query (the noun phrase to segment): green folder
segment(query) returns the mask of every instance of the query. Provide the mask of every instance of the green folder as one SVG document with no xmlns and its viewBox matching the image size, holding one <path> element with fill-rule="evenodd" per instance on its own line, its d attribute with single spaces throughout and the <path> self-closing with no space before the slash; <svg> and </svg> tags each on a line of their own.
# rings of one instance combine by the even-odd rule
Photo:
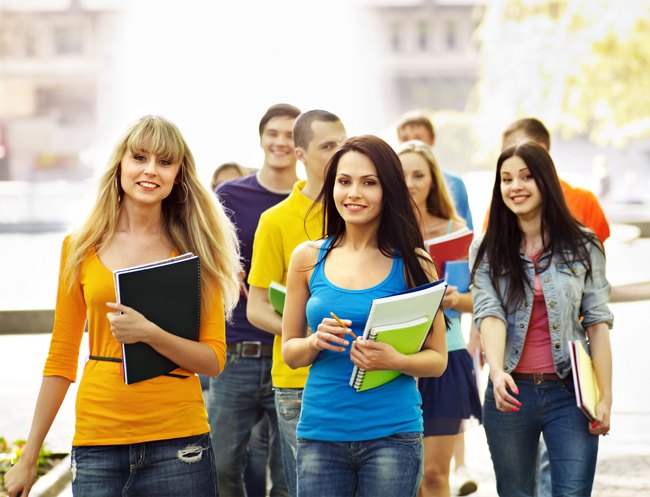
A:
<svg viewBox="0 0 650 497">
<path fill-rule="evenodd" d="M 282 316 L 284 308 L 286 296 L 286 287 L 276 282 L 272 281 L 269 290 L 269 301 L 274 309 Z"/>
<path fill-rule="evenodd" d="M 431 326 L 433 322 L 426 316 L 402 323 L 380 326 L 372 328 L 368 338 L 377 342 L 381 342 L 390 344 L 399 352 L 405 354 L 412 354 L 420 350 Z M 400 376 L 402 373 L 392 370 L 376 371 L 367 371 L 360 369 L 352 386 L 358 391 L 368 390 L 385 384 Z"/>
</svg>

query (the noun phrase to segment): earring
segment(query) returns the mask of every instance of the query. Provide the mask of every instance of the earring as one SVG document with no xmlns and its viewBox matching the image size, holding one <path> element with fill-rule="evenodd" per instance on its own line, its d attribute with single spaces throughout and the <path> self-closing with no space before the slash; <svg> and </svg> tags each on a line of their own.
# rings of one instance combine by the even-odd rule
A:
<svg viewBox="0 0 650 497">
<path fill-rule="evenodd" d="M 188 199 L 189 193 L 189 189 L 186 183 L 185 182 L 181 182 L 182 185 L 185 191 L 185 196 L 183 200 L 179 202 L 174 200 L 175 203 L 183 203 Z"/>
<path fill-rule="evenodd" d="M 116 190 L 119 190 L 118 185 L 118 179 L 116 175 L 115 179 L 114 184 Z"/>
</svg>

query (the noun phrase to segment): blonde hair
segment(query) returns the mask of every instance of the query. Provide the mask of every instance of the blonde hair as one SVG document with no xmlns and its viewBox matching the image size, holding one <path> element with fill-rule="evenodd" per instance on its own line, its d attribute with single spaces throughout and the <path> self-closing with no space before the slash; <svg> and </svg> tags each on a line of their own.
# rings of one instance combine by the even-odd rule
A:
<svg viewBox="0 0 650 497">
<path fill-rule="evenodd" d="M 214 288 L 219 291 L 223 300 L 226 319 L 230 319 L 239 297 L 239 273 L 241 269 L 238 240 L 234 226 L 228 218 L 221 203 L 202 185 L 197 173 L 193 156 L 179 129 L 170 121 L 160 116 L 149 116 L 142 117 L 129 125 L 117 142 L 108 161 L 107 169 L 99 180 L 97 200 L 84 221 L 71 235 L 63 273 L 64 282 L 69 288 L 78 280 L 80 265 L 91 253 L 94 248 L 97 252 L 114 236 L 124 193 L 120 185 L 121 159 L 127 150 L 133 153 L 144 152 L 155 154 L 171 162 L 180 164 L 177 181 L 169 196 L 162 201 L 161 214 L 161 227 L 179 254 L 192 252 L 200 258 L 201 266 L 202 308 L 207 312 L 215 297 Z"/>
<path fill-rule="evenodd" d="M 252 173 L 238 163 L 233 161 L 231 161 L 219 165 L 214 171 L 212 176 L 210 185 L 210 189 L 214 192 L 217 186 L 224 181 L 218 181 L 218 176 L 224 171 L 231 169 L 235 169 L 239 173 L 240 177 L 244 177 L 249 175 Z"/>
<path fill-rule="evenodd" d="M 427 211 L 432 215 L 446 220 L 451 219 L 457 221 L 461 221 L 455 210 L 454 205 L 448 192 L 441 172 L 436 160 L 430 148 L 424 143 L 418 140 L 413 140 L 403 144 L 398 150 L 398 156 L 404 155 L 408 153 L 416 153 L 423 157 L 428 164 L 432 178 L 432 182 L 430 190 L 426 200 Z"/>
</svg>

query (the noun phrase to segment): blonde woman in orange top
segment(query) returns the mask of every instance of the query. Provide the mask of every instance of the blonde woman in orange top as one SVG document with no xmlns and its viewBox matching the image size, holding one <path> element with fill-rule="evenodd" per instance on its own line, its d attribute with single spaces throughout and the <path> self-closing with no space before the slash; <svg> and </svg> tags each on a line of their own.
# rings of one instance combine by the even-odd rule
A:
<svg viewBox="0 0 650 497">
<path fill-rule="evenodd" d="M 78 355 L 86 318 L 89 326 L 89 360 L 85 367 L 76 401 L 76 427 L 72 450 L 72 481 L 74 496 L 154 495 L 159 496 L 198 496 L 219 495 L 206 414 L 199 379 L 194 373 L 218 376 L 225 364 L 224 312 L 227 318 L 238 298 L 240 264 L 236 235 L 220 204 L 198 179 L 193 156 L 176 125 L 161 117 L 145 116 L 130 125 L 117 143 L 99 185 L 98 199 L 84 223 L 64 240 L 55 318 L 51 344 L 29 438 L 19 462 L 5 475 L 5 487 L 11 497 L 27 497 L 35 477 L 38 452 L 71 383 L 76 381 Z M 116 303 L 112 270 L 153 262 L 190 251 L 201 258 L 201 323 L 198 343 L 167 333 L 133 309 Z M 145 342 L 180 366 L 172 376 L 163 376 L 126 386 L 121 371 L 121 344 Z"/>
</svg>

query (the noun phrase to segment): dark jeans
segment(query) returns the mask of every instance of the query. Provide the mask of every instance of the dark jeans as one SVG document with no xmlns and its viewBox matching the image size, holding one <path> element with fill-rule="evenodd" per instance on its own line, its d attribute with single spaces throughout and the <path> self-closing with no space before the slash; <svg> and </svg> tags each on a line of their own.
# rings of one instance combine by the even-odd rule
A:
<svg viewBox="0 0 650 497">
<path fill-rule="evenodd" d="M 272 487 L 270 495 L 274 497 L 288 497 L 288 492 L 284 477 L 280 439 L 278 432 L 278 424 L 274 401 L 274 392 L 271 381 L 272 358 L 236 358 L 234 354 L 228 353 L 224 369 L 218 377 L 211 379 L 208 412 L 208 419 L 210 426 L 220 490 L 225 497 L 245 497 L 242 475 L 245 469 L 247 448 L 253 427 L 263 413 L 267 415 L 269 423 L 268 443 L 270 451 L 269 459 Z"/>
<path fill-rule="evenodd" d="M 544 435 L 549 454 L 553 496 L 590 496 L 594 479 L 598 447 L 598 436 L 589 433 L 589 422 L 576 405 L 573 382 L 545 381 L 538 384 L 531 380 L 515 380 L 519 391 L 517 398 L 521 403 L 519 412 L 502 412 L 497 410 L 491 380 L 488 385 L 485 395 L 483 422 L 494 467 L 498 494 L 503 497 L 515 496 L 534 497 L 536 465 L 540 432 Z"/>
<path fill-rule="evenodd" d="M 219 492 L 210 435 L 206 434 L 182 438 L 123 445 L 95 446 L 73 446 L 71 457 L 72 486 L 75 497 L 128 497 L 143 496 L 174 497 L 182 496 L 193 497 L 219 496 Z"/>
<path fill-rule="evenodd" d="M 268 418 L 264 415 L 255 425 L 251 433 L 251 437 L 248 444 L 247 452 L 246 467 L 243 477 L 247 497 L 263 497 L 266 495 L 268 450 Z"/>
</svg>

